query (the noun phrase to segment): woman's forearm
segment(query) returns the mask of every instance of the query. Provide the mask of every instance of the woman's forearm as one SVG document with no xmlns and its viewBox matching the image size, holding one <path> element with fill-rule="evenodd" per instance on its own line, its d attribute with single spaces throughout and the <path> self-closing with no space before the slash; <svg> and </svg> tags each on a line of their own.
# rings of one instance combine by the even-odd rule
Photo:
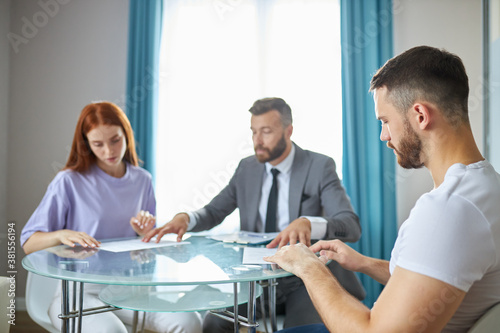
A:
<svg viewBox="0 0 500 333">
<path fill-rule="evenodd" d="M 29 237 L 27 241 L 23 245 L 23 249 L 26 254 L 29 254 L 49 247 L 56 246 L 62 244 L 58 236 L 58 230 L 53 232 L 36 232 Z"/>
</svg>

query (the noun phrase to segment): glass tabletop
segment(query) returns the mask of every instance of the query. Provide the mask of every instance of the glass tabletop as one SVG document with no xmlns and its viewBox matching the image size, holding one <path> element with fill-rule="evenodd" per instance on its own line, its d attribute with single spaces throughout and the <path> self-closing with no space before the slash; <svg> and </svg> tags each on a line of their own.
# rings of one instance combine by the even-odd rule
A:
<svg viewBox="0 0 500 333">
<path fill-rule="evenodd" d="M 273 279 L 292 275 L 273 264 L 257 265 L 243 265 L 242 261 L 245 245 L 230 244 L 217 241 L 200 236 L 192 236 L 184 242 L 171 246 L 120 252 L 114 252 L 93 249 L 89 250 L 80 247 L 72 248 L 64 245 L 32 253 L 23 258 L 22 264 L 25 269 L 34 273 L 52 278 L 89 283 L 120 285 L 147 286 L 195 285 L 255 281 Z"/>
<path fill-rule="evenodd" d="M 212 310 L 230 307 L 234 305 L 234 284 L 205 284 L 201 285 L 163 286 L 135 286 L 109 285 L 100 292 L 99 297 L 104 303 L 120 308 L 137 311 L 160 312 L 175 312 L 198 311 Z M 249 299 L 249 283 L 241 283 L 237 285 L 237 298 L 238 304 L 248 303 Z M 255 296 L 258 297 L 262 294 L 262 286 L 256 285 L 255 292 Z"/>
</svg>

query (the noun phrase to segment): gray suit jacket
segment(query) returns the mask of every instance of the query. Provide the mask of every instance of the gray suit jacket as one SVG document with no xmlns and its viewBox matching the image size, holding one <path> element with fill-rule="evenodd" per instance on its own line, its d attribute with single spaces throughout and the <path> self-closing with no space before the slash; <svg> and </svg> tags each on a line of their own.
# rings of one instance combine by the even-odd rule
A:
<svg viewBox="0 0 500 333">
<path fill-rule="evenodd" d="M 348 198 L 335 170 L 335 163 L 333 159 L 324 155 L 302 149 L 294 144 L 296 150 L 291 172 L 289 196 L 289 217 L 291 222 L 301 216 L 321 216 L 327 220 L 327 231 L 324 239 L 339 239 L 349 242 L 355 242 L 360 238 L 361 230 L 358 217 L 354 212 Z M 194 212 L 197 222 L 192 231 L 200 231 L 210 229 L 220 223 L 237 208 L 239 208 L 241 230 L 263 232 L 263 224 L 259 215 L 259 206 L 265 165 L 257 160 L 254 155 L 241 160 L 235 172 L 228 185 L 204 207 Z M 328 265 L 345 288 L 359 298 L 364 298 L 364 291 L 354 273 L 345 271 L 336 262 Z"/>
<path fill-rule="evenodd" d="M 361 230 L 358 218 L 355 213 L 335 171 L 335 164 L 333 159 L 324 155 L 305 150 L 295 145 L 296 151 L 291 172 L 289 199 L 289 216 L 290 222 L 301 216 L 322 216 L 329 222 L 325 239 L 339 238 L 344 241 L 355 242 L 360 238 Z M 263 232 L 263 224 L 260 218 L 258 209 L 261 198 L 261 191 L 265 166 L 257 160 L 253 155 L 241 161 L 228 185 L 202 209 L 193 212 L 198 222 L 192 231 L 207 230 L 219 224 L 238 207 L 239 209 L 241 230 Z"/>
</svg>

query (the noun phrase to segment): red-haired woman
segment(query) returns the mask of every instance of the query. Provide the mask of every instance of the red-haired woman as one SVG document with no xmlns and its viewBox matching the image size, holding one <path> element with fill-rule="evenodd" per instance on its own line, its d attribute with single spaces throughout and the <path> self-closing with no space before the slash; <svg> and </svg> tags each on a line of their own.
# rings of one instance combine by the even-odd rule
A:
<svg viewBox="0 0 500 333">
<path fill-rule="evenodd" d="M 139 166 L 132 129 L 130 123 L 125 114 L 117 105 L 107 102 L 86 105 L 80 115 L 76 128 L 69 158 L 63 170 L 59 172 L 50 184 L 45 195 L 21 233 L 21 243 L 25 252 L 29 253 L 61 244 L 72 246 L 80 245 L 89 248 L 99 247 L 99 239 L 142 236 L 155 226 L 156 203 L 150 174 Z M 198 313 L 150 313 L 147 317 L 145 328 L 156 332 L 201 332 L 201 319 Z M 132 323 L 133 316 L 131 311 L 122 310 L 84 317 L 83 326 L 85 332 L 128 332 L 122 322 Z M 87 308 L 102 305 L 98 298 L 102 285 L 86 284 L 84 301 Z M 59 325 L 60 297 L 56 295 L 48 312 L 55 327 Z"/>
</svg>

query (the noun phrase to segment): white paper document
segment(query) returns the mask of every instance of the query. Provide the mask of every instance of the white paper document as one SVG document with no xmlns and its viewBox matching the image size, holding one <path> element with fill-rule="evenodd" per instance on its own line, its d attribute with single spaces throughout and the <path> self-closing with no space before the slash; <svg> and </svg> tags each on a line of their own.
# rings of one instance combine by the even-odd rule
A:
<svg viewBox="0 0 500 333">
<path fill-rule="evenodd" d="M 253 247 L 246 247 L 244 248 L 242 264 L 271 264 L 270 262 L 264 261 L 264 257 L 270 256 L 274 255 L 277 251 L 279 249 L 275 248 L 269 249 L 267 248 Z"/>
<path fill-rule="evenodd" d="M 155 248 L 169 246 L 174 246 L 184 244 L 191 244 L 185 241 L 179 242 L 176 241 L 177 234 L 163 236 L 159 243 L 156 243 L 155 238 L 151 239 L 150 242 L 142 242 L 142 238 L 122 240 L 118 241 L 106 242 L 101 243 L 99 249 L 101 250 L 113 252 L 119 252 L 139 250 L 151 248 Z"/>
<path fill-rule="evenodd" d="M 211 236 L 209 237 L 215 240 L 231 243 L 246 244 L 256 245 L 261 244 L 266 244 L 273 240 L 280 232 L 270 233 L 259 233 L 253 232 L 241 231 L 236 233 Z"/>
</svg>

